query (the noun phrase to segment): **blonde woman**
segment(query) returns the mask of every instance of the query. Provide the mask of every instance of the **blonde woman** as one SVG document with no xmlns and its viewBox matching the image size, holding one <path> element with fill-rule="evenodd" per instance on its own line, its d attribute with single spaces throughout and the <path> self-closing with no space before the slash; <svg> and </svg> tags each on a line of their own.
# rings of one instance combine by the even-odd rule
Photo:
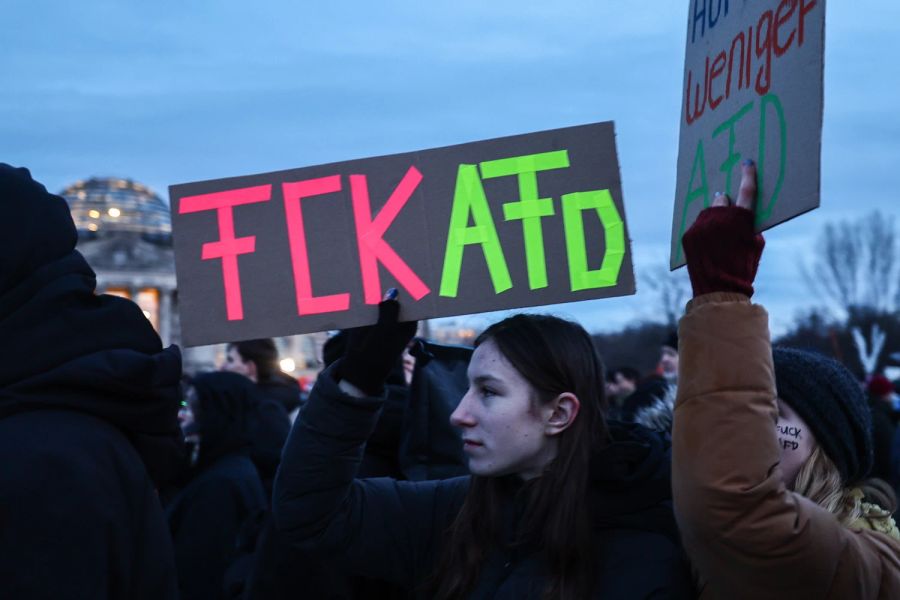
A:
<svg viewBox="0 0 900 600">
<path fill-rule="evenodd" d="M 803 351 L 771 348 L 766 310 L 749 302 L 764 240 L 754 233 L 755 166 L 748 160 L 744 165 L 737 205 L 732 207 L 727 196 L 717 195 L 712 207 L 704 211 L 683 239 L 694 295 L 680 324 L 680 371 L 673 430 L 673 493 L 678 524 L 699 580 L 702 598 L 757 599 L 900 599 L 900 537 L 890 515 L 894 498 L 866 478 L 872 463 L 871 418 L 858 383 L 842 365 L 824 357 Z"/>
</svg>

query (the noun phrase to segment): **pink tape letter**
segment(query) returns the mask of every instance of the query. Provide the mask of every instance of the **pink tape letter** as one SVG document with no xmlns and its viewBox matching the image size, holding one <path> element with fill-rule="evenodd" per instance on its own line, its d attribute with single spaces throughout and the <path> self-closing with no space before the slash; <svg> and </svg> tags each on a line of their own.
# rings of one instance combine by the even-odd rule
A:
<svg viewBox="0 0 900 600">
<path fill-rule="evenodd" d="M 378 304 L 382 297 L 378 265 L 379 260 L 406 289 L 416 301 L 428 294 L 430 290 L 415 273 L 384 240 L 383 236 L 421 181 L 423 175 L 412 165 L 376 217 L 372 219 L 366 175 L 351 175 L 350 180 L 365 300 L 365 304 Z"/>
<path fill-rule="evenodd" d="M 308 252 L 300 202 L 302 198 L 341 191 L 340 175 L 326 177 L 313 179 L 298 182 L 282 183 L 295 286 L 298 315 L 305 315 L 348 310 L 350 302 L 350 293 L 313 297 Z"/>
<path fill-rule="evenodd" d="M 222 264 L 227 320 L 243 320 L 243 311 L 241 290 L 237 256 L 241 254 L 254 253 L 256 236 L 235 237 L 233 211 L 234 206 L 268 201 L 271 196 L 271 184 L 186 197 L 181 199 L 179 207 L 179 215 L 216 209 L 218 219 L 219 241 L 203 243 L 201 260 L 222 259 Z"/>
</svg>

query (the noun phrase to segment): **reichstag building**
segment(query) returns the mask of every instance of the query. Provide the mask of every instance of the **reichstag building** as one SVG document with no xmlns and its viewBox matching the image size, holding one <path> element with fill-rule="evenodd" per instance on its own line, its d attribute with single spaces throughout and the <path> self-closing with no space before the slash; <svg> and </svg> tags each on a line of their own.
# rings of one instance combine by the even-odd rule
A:
<svg viewBox="0 0 900 600">
<path fill-rule="evenodd" d="M 164 345 L 180 344 L 178 297 L 169 207 L 163 199 L 146 186 L 129 179 L 109 178 L 92 178 L 69 185 L 60 193 L 68 202 L 79 235 L 78 248 L 96 273 L 98 293 L 114 294 L 135 301 L 159 334 Z M 282 358 L 282 369 L 294 376 L 315 376 L 325 334 L 286 337 L 277 340 Z M 184 371 L 188 373 L 214 369 L 224 358 L 224 345 L 184 349 Z"/>
</svg>

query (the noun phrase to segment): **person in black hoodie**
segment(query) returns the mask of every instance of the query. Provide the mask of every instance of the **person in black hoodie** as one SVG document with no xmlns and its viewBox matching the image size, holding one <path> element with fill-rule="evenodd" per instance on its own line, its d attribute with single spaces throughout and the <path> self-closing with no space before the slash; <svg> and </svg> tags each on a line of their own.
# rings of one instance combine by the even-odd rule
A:
<svg viewBox="0 0 900 600">
<path fill-rule="evenodd" d="M 156 490 L 174 477 L 181 462 L 183 443 L 177 420 L 181 363 L 177 346 L 163 349 L 159 338 L 136 304 L 120 298 L 95 294 L 95 275 L 75 246 L 78 237 L 66 202 L 33 180 L 28 170 L 0 163 L 0 210 L 8 217 L 0 242 L 0 457 L 0 579 L 4 597 L 21 599 L 52 598 L 164 599 L 177 597 L 173 550 Z"/>
<path fill-rule="evenodd" d="M 255 407 L 250 416 L 250 456 L 258 470 L 268 497 L 270 497 L 274 478 L 291 425 L 289 414 L 300 406 L 300 388 L 297 380 L 280 371 L 278 367 L 278 350 L 272 337 L 229 343 L 227 347 L 226 360 L 222 367 L 223 371 L 239 374 L 251 379 L 259 393 L 253 394 Z"/>
<path fill-rule="evenodd" d="M 225 598 L 225 573 L 236 557 L 237 543 L 242 527 L 254 521 L 267 507 L 266 496 L 256 468 L 249 457 L 250 445 L 249 417 L 254 409 L 255 386 L 248 378 L 232 373 L 218 372 L 199 375 L 193 382 L 194 393 L 189 400 L 192 416 L 183 424 L 186 436 L 197 438 L 196 462 L 191 467 L 192 479 L 168 506 L 169 523 L 174 543 L 181 600 Z"/>
<path fill-rule="evenodd" d="M 333 553 L 358 574 L 390 580 L 415 590 L 420 598 L 562 598 L 692 598 L 690 572 L 684 560 L 671 507 L 669 446 L 663 438 L 639 426 L 603 422 L 602 366 L 588 334 L 576 324 L 549 316 L 517 315 L 491 326 L 478 338 L 468 372 L 470 387 L 450 419 L 461 430 L 472 476 L 438 481 L 406 482 L 387 479 L 355 479 L 359 461 L 383 401 L 383 381 L 415 330 L 415 323 L 398 323 L 399 304 L 390 298 L 380 304 L 378 324 L 356 331 L 345 357 L 320 376 L 289 437 L 275 484 L 273 511 L 280 531 L 295 544 Z"/>
</svg>

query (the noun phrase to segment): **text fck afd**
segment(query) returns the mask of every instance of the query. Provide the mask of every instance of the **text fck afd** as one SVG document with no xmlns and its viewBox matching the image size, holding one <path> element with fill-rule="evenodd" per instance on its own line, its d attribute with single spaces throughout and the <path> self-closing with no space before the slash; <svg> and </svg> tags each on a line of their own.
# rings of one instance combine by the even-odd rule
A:
<svg viewBox="0 0 900 600">
<path fill-rule="evenodd" d="M 456 297 L 461 274 L 463 254 L 467 246 L 480 246 L 496 294 L 509 289 L 513 286 L 506 258 L 482 184 L 483 179 L 516 175 L 519 186 L 519 200 L 502 204 L 504 221 L 522 221 L 525 256 L 530 290 L 548 287 L 541 219 L 556 215 L 554 199 L 538 197 L 537 172 L 570 167 L 568 151 L 561 150 L 482 162 L 478 165 L 460 164 L 458 169 L 439 290 L 440 297 Z M 615 286 L 625 253 L 624 224 L 608 189 L 564 193 L 560 198 L 569 268 L 569 282 L 572 291 Z M 366 304 L 377 304 L 381 299 L 379 264 L 388 270 L 416 301 L 431 293 L 430 288 L 384 239 L 387 231 L 423 179 L 419 169 L 411 166 L 377 215 L 372 216 L 366 175 L 347 176 L 353 208 L 360 270 Z M 227 319 L 243 320 L 243 313 L 238 256 L 255 252 L 256 236 L 235 237 L 233 207 L 270 201 L 273 184 L 267 184 L 181 198 L 178 214 L 216 210 L 219 240 L 202 244 L 202 260 L 221 259 Z M 306 315 L 349 310 L 350 293 L 313 296 L 308 250 L 301 206 L 302 199 L 341 192 L 344 184 L 341 174 L 281 184 L 285 212 L 298 314 Z M 589 269 L 583 215 L 584 211 L 595 211 L 604 231 L 605 245 L 600 268 Z"/>
</svg>

